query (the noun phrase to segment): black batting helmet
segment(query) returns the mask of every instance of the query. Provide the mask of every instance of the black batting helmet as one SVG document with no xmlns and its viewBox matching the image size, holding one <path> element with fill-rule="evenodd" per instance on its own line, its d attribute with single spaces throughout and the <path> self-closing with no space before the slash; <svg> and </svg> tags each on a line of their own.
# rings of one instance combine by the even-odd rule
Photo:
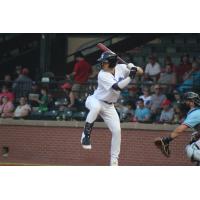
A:
<svg viewBox="0 0 200 200">
<path fill-rule="evenodd" d="M 101 56 L 97 61 L 101 63 L 101 64 L 104 63 L 109 63 L 109 67 L 112 68 L 114 68 L 116 66 L 117 62 L 117 54 L 114 53 L 109 51 L 105 51 L 107 52 L 103 52 L 101 55 Z"/>
<path fill-rule="evenodd" d="M 184 94 L 184 99 L 186 100 L 190 100 L 194 102 L 196 106 L 200 106 L 200 98 L 198 94 L 193 92 L 188 92 Z"/>
</svg>

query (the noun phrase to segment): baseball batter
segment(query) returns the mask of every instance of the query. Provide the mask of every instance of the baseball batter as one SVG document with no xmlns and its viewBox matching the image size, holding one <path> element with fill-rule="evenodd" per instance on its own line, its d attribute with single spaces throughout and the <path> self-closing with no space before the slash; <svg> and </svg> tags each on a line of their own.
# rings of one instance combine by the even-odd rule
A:
<svg viewBox="0 0 200 200">
<path fill-rule="evenodd" d="M 187 92 L 185 95 L 185 102 L 188 107 L 190 107 L 190 109 L 184 122 L 175 129 L 168 137 L 158 138 L 155 139 L 155 145 L 167 156 L 169 156 L 170 152 L 169 147 L 170 142 L 183 133 L 187 128 L 191 128 L 195 130 L 192 135 L 190 143 L 186 146 L 186 153 L 189 159 L 190 158 L 192 161 L 196 161 L 199 165 L 200 159 L 200 98 L 198 94 L 193 92 Z"/>
<path fill-rule="evenodd" d="M 97 60 L 100 62 L 102 68 L 98 75 L 98 86 L 93 95 L 89 96 L 86 101 L 85 105 L 90 110 L 87 116 L 85 125 L 84 130 L 82 134 L 81 141 L 82 147 L 85 149 L 92 149 L 90 138 L 91 138 L 91 133 L 93 125 L 99 114 L 102 117 L 112 134 L 111 148 L 110 152 L 111 156 L 110 163 L 111 166 L 118 166 L 118 160 L 120 151 L 121 139 L 121 133 L 120 120 L 116 110 L 114 104 L 118 99 L 120 95 L 120 91 L 128 85 L 135 76 L 137 72 L 137 68 L 131 62 L 127 65 L 123 64 L 117 64 L 117 56 L 115 53 L 107 51 L 107 52 L 102 53 L 101 57 Z"/>
</svg>

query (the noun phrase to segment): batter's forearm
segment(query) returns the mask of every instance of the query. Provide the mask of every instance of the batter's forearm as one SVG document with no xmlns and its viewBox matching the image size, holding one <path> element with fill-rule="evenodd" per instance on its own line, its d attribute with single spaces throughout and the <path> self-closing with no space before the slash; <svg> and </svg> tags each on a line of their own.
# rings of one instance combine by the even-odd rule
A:
<svg viewBox="0 0 200 200">
<path fill-rule="evenodd" d="M 118 86 L 120 89 L 124 89 L 127 85 L 128 87 L 128 85 L 131 81 L 131 79 L 132 78 L 128 77 L 123 80 L 119 82 L 118 81 Z"/>
</svg>

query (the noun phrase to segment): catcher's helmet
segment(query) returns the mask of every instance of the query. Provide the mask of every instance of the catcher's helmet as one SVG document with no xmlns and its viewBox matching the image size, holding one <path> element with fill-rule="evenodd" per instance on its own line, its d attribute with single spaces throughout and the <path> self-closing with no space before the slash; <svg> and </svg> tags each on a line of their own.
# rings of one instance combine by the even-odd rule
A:
<svg viewBox="0 0 200 200">
<path fill-rule="evenodd" d="M 198 94 L 193 92 L 188 92 L 184 94 L 184 99 L 186 100 L 190 100 L 194 102 L 196 104 L 194 105 L 200 106 L 200 98 Z"/>
<path fill-rule="evenodd" d="M 117 62 L 117 54 L 114 53 L 109 51 L 105 51 L 107 52 L 103 52 L 101 55 L 101 56 L 97 61 L 101 63 L 101 64 L 104 63 L 109 63 L 109 67 L 112 68 L 114 68 L 116 66 Z"/>
</svg>

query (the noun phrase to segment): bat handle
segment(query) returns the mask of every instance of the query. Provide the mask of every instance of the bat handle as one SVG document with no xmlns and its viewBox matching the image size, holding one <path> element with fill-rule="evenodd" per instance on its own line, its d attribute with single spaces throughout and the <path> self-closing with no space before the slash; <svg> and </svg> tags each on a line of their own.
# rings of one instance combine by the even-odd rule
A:
<svg viewBox="0 0 200 200">
<path fill-rule="evenodd" d="M 118 56 L 117 59 L 119 61 L 123 64 L 126 64 L 127 66 L 128 63 Z"/>
</svg>

